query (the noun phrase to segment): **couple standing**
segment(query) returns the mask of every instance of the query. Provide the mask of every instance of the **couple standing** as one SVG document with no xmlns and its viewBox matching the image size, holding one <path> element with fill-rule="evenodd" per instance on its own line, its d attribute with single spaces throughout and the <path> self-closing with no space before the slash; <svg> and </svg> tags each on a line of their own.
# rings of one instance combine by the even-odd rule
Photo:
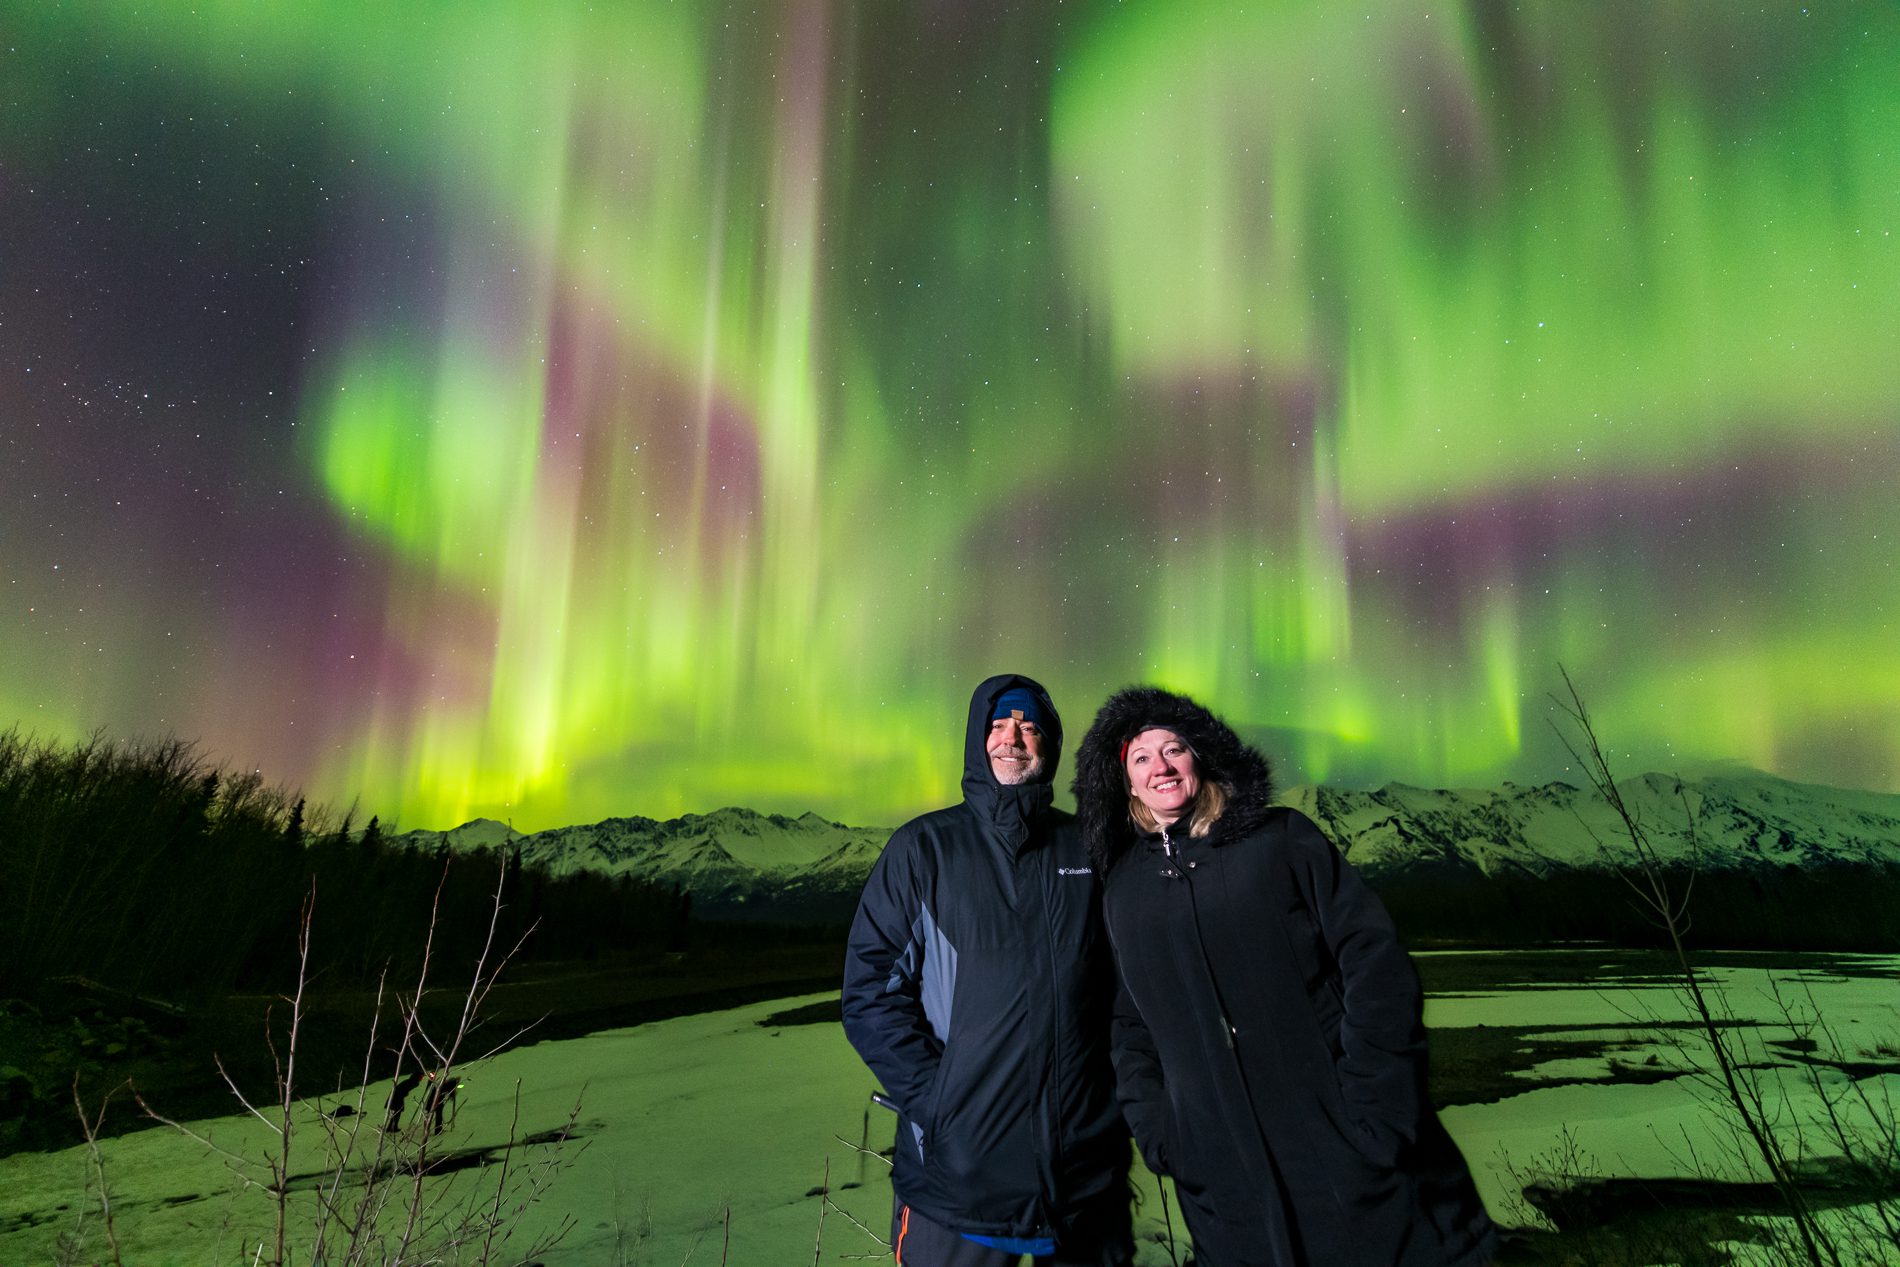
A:
<svg viewBox="0 0 1900 1267">
<path fill-rule="evenodd" d="M 1063 729 L 1049 695 L 1030 678 L 1003 674 L 976 688 L 966 730 L 962 804 L 922 816 L 896 831 L 868 880 L 848 942 L 843 994 L 844 1028 L 898 1111 L 892 1236 L 900 1267 L 1003 1267 L 1025 1256 L 1061 1267 L 1123 1267 L 1133 1260 L 1127 1175 L 1129 1129 L 1150 1168 L 1173 1178 L 1200 1267 L 1470 1267 L 1487 1260 L 1496 1239 L 1462 1159 L 1427 1101 L 1418 978 L 1380 902 L 1308 818 L 1272 804 L 1268 762 L 1211 713 L 1185 696 L 1130 687 L 1109 698 L 1077 750 L 1077 818 L 1052 808 Z"/>
</svg>

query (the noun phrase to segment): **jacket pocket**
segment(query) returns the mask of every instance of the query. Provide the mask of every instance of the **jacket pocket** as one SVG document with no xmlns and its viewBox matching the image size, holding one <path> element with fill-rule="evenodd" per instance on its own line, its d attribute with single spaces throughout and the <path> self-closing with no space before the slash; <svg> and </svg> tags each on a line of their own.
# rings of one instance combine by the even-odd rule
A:
<svg viewBox="0 0 1900 1267">
<path fill-rule="evenodd" d="M 1359 1160 L 1378 1170 L 1387 1171 L 1396 1167 L 1404 1140 L 1394 1132 L 1379 1127 L 1374 1120 L 1363 1115 L 1347 1098 L 1341 1080 L 1338 1060 L 1333 1065 L 1334 1106 L 1327 1113 L 1343 1143 Z"/>
<path fill-rule="evenodd" d="M 1347 1142 L 1363 1161 L 1382 1171 L 1394 1169 L 1397 1165 L 1403 1141 L 1395 1135 L 1380 1131 L 1348 1111 Z"/>
<path fill-rule="evenodd" d="M 1342 991 L 1337 977 L 1329 978 L 1315 1001 L 1316 1008 L 1331 1007 L 1332 1017 L 1321 1016 L 1321 1036 L 1330 1060 L 1331 1092 L 1325 1113 L 1345 1147 L 1362 1162 L 1378 1170 L 1391 1170 L 1396 1166 L 1403 1141 L 1396 1133 L 1380 1127 L 1374 1119 L 1365 1115 L 1347 1094 L 1343 1074 L 1343 1043 L 1339 1028 L 1344 1016 Z"/>
<path fill-rule="evenodd" d="M 926 1104 L 924 1119 L 917 1124 L 926 1143 L 931 1142 L 943 1115 L 945 1096 L 951 1081 L 951 1066 L 956 1045 L 946 1044 L 942 1051 Z"/>
</svg>

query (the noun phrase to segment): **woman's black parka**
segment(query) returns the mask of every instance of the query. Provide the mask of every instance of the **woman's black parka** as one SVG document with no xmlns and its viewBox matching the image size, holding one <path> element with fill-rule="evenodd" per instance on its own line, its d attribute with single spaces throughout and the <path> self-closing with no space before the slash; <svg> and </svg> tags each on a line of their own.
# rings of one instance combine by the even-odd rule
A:
<svg viewBox="0 0 1900 1267">
<path fill-rule="evenodd" d="M 1312 822 L 1296 811 L 1272 806 L 1269 765 L 1225 724 L 1189 699 L 1151 688 L 1129 688 L 1110 698 L 1078 750 L 1075 789 L 1082 828 L 1104 878 L 1104 914 L 1123 985 L 1111 1044 L 1123 1108 L 1150 1168 L 1173 1177 L 1203 1267 L 1402 1267 L 1443 1267 L 1486 1262 L 1496 1237 L 1462 1158 L 1426 1099 L 1422 998 L 1416 975 L 1380 901 Z M 1119 748 L 1126 739 L 1155 725 L 1172 730 L 1189 743 L 1201 780 L 1222 783 L 1229 802 L 1208 836 L 1190 838 L 1184 820 L 1167 833 L 1144 837 L 1131 822 Z"/>
</svg>

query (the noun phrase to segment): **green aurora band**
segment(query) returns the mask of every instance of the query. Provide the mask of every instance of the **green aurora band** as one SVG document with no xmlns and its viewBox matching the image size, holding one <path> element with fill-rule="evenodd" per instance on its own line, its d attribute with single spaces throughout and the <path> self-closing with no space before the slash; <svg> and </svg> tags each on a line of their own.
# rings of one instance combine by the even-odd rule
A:
<svg viewBox="0 0 1900 1267">
<path fill-rule="evenodd" d="M 262 682 L 286 661 L 336 688 L 293 708 L 309 731 L 281 774 L 417 827 L 488 815 L 525 827 L 741 805 L 883 822 L 954 796 L 963 700 L 982 675 L 1016 669 L 1046 680 L 1078 734 L 1107 690 L 1144 679 L 1200 694 L 1284 761 L 1289 778 L 1456 783 L 1557 776 L 1564 764 L 1545 723 L 1560 662 L 1577 678 L 1628 771 L 1730 759 L 1797 778 L 1900 789 L 1895 483 L 1900 476 L 1900 11 L 1889 5 L 1405 4 L 854 5 L 209 3 L 80 8 L 26 18 L 16 43 L 78 32 L 164 81 L 255 104 L 244 126 L 317 149 L 353 245 L 315 263 L 333 278 L 294 383 L 298 468 L 329 516 L 381 562 L 380 586 L 354 594 L 364 639 L 233 651 Z M 152 725 L 148 690 L 75 687 L 76 669 L 40 650 L 0 674 L 0 705 L 61 732 Z M 263 720 L 229 700 L 182 714 L 220 751 L 282 751 Z"/>
</svg>

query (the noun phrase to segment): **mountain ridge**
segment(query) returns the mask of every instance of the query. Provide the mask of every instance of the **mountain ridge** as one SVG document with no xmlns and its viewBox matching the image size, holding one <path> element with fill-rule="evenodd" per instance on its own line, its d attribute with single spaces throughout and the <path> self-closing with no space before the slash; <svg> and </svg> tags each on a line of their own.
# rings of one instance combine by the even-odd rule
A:
<svg viewBox="0 0 1900 1267">
<path fill-rule="evenodd" d="M 663 821 L 636 815 L 522 834 L 490 819 L 477 819 L 445 832 L 413 831 L 391 837 L 412 847 L 461 851 L 518 847 L 522 863 L 560 875 L 586 870 L 676 885 L 709 917 L 821 923 L 845 921 L 890 829 L 847 826 L 809 812 L 793 817 L 731 806 Z M 1393 781 L 1369 792 L 1306 784 L 1284 790 L 1280 801 L 1311 816 L 1374 885 L 1424 878 L 1457 882 L 1605 871 L 1634 862 L 1620 820 L 1595 792 L 1555 779 L 1543 784 L 1504 783 L 1492 788 L 1431 789 Z M 1618 785 L 1664 864 L 1723 871 L 1783 871 L 1846 864 L 1900 867 L 1900 794 L 1841 789 L 1726 768 L 1695 780 L 1654 773 L 1633 776 Z"/>
<path fill-rule="evenodd" d="M 662 821 L 638 815 L 613 817 L 594 823 L 520 833 L 481 818 L 444 832 L 414 831 L 391 836 L 392 841 L 418 848 L 448 847 L 452 852 L 518 847 L 521 862 L 559 876 L 585 870 L 673 885 L 691 896 L 702 915 L 767 919 L 776 922 L 835 922 L 849 917 L 850 906 L 889 834 L 889 829 L 838 824 L 810 812 L 794 817 L 732 806 Z"/>
</svg>

